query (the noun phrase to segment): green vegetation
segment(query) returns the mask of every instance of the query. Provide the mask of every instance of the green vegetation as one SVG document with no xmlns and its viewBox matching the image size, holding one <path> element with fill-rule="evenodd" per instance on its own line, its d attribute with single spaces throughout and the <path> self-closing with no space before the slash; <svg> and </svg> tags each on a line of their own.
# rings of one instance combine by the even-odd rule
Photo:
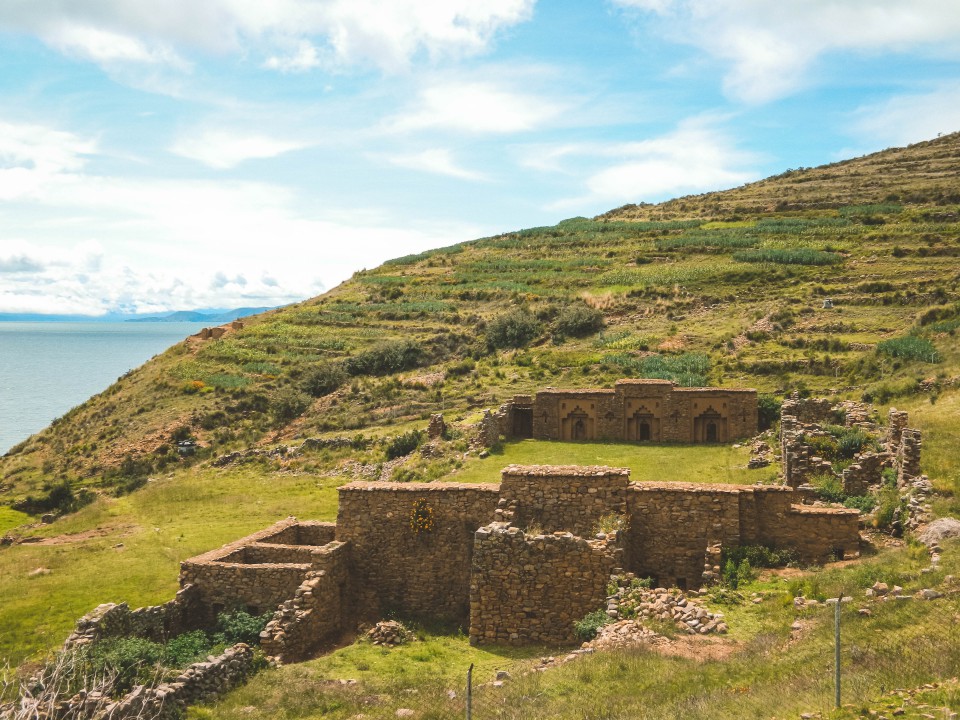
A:
<svg viewBox="0 0 960 720">
<path fill-rule="evenodd" d="M 582 641 L 588 641 L 595 638 L 600 628 L 608 624 L 612 621 L 604 609 L 599 609 L 588 614 L 582 619 L 575 622 L 574 625 L 577 637 Z"/>
<path fill-rule="evenodd" d="M 761 391 L 761 423 L 774 425 L 779 402 L 791 392 L 897 404 L 924 433 L 924 468 L 938 491 L 933 510 L 960 516 L 960 390 L 958 275 L 960 194 L 955 181 L 960 135 L 952 136 L 823 168 L 795 170 L 729 191 L 619 208 L 595 219 L 575 218 L 400 258 L 361 273 L 324 295 L 253 318 L 216 340 L 182 342 L 124 377 L 0 458 L 0 530 L 40 540 L 0 548 L 0 655 L 17 665 L 58 647 L 78 617 L 104 601 L 127 601 L 133 606 L 165 602 L 175 590 L 178 562 L 291 515 L 328 520 L 336 516 L 336 485 L 358 478 L 493 481 L 508 462 L 624 465 L 640 481 L 776 482 L 777 467 L 747 471 L 748 448 L 509 442 L 483 460 L 467 449 L 481 410 L 544 387 L 608 387 L 622 377 L 665 378 L 684 385 L 749 386 Z M 829 618 L 793 608 L 792 596 L 855 595 L 880 578 L 914 590 L 942 581 L 942 571 L 920 575 L 927 556 L 909 544 L 851 565 L 776 581 L 758 557 L 730 558 L 738 589 L 724 591 L 723 605 L 736 645 L 728 659 L 699 661 L 642 652 L 586 658 L 506 685 L 491 702 L 501 718 L 582 717 L 764 717 L 827 710 L 830 694 L 823 658 L 829 656 Z M 272 669 L 216 707 L 192 711 L 196 717 L 390 717 L 413 697 L 447 702 L 470 661 L 489 676 L 497 667 L 523 670 L 546 649 L 473 648 L 449 631 L 420 630 L 421 641 L 390 650 L 359 642 L 306 665 Z M 868 618 L 846 612 L 850 691 L 865 704 L 889 689 L 955 676 L 960 670 L 955 632 L 956 593 L 939 602 L 884 603 Z M 822 494 L 872 514 L 876 527 L 895 527 L 903 502 L 891 483 L 865 498 L 845 498 L 834 480 L 823 479 Z M 817 446 L 840 467 L 865 445 L 856 431 L 830 429 Z M 440 412 L 451 426 L 442 455 L 413 452 L 431 414 Z M 210 460 L 252 448 L 265 453 L 218 468 Z M 68 514 L 50 525 L 21 527 L 46 511 Z M 316 437 L 314 448 L 288 457 L 281 448 Z M 175 443 L 195 439 L 197 453 L 180 457 Z M 200 639 L 183 638 L 177 655 L 188 656 Z M 951 548 L 944 556 L 945 571 L 960 574 Z M 357 686 L 331 685 L 329 678 L 357 678 Z M 793 621 L 805 624 L 799 639 L 788 640 Z"/>
</svg>

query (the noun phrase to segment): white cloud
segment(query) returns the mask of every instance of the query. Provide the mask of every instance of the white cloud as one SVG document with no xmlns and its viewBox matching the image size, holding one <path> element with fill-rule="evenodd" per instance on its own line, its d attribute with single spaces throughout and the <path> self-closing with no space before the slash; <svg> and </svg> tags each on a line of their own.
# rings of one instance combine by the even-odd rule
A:
<svg viewBox="0 0 960 720">
<path fill-rule="evenodd" d="M 240 133 L 227 130 L 206 130 L 177 140 L 170 149 L 175 154 L 198 161 L 213 168 L 220 169 L 232 168 L 247 160 L 270 158 L 304 147 L 303 143 L 277 139 L 262 135 Z"/>
<path fill-rule="evenodd" d="M 190 66 L 168 47 L 158 46 L 151 47 L 135 37 L 91 26 L 66 24 L 49 29 L 44 37 L 47 43 L 68 55 L 75 55 L 102 65 L 121 63 L 167 64 L 185 70 Z"/>
<path fill-rule="evenodd" d="M 475 54 L 485 50 L 499 30 L 530 19 L 534 0 L 415 0 L 270 0 L 205 0 L 199 3 L 194 0 L 87 0 L 9 0 L 0 5 L 0 29 L 32 33 L 56 49 L 79 54 L 96 62 L 174 62 L 179 60 L 172 48 L 193 48 L 216 53 L 263 52 L 269 65 L 287 71 L 326 57 L 334 64 L 370 64 L 389 71 L 402 69 L 420 53 L 435 59 Z M 314 58 L 303 42 L 309 40 L 323 49 Z"/>
<path fill-rule="evenodd" d="M 450 150 L 443 148 L 434 148 L 411 154 L 404 155 L 388 156 L 386 160 L 395 165 L 421 171 L 468 180 L 481 180 L 485 179 L 484 175 L 461 167 L 455 160 Z"/>
<path fill-rule="evenodd" d="M 459 82 L 449 81 L 431 85 L 423 89 L 412 107 L 387 121 L 386 126 L 389 130 L 401 132 L 430 129 L 440 129 L 482 133 L 515 133 L 535 130 L 561 113 L 566 106 L 562 102 L 507 87 L 494 82 L 470 81 Z"/>
<path fill-rule="evenodd" d="M 857 110 L 854 116 L 853 130 L 861 141 L 865 140 L 872 150 L 878 145 L 901 146 L 929 139 L 960 130 L 960 83 L 946 83 L 928 92 L 900 95 L 881 102 L 864 106 Z"/>
<path fill-rule="evenodd" d="M 708 120 L 697 119 L 684 122 L 675 132 L 658 138 L 639 142 L 602 145 L 564 146 L 562 156 L 567 158 L 582 157 L 594 158 L 599 157 L 616 158 L 615 162 L 590 174 L 586 181 L 587 191 L 585 196 L 560 201 L 551 206 L 556 209 L 617 202 L 657 201 L 683 194 L 729 188 L 757 178 L 747 167 L 756 157 L 737 149 L 724 134 L 711 127 Z"/>
<path fill-rule="evenodd" d="M 865 53 L 923 51 L 943 52 L 955 58 L 960 48 L 960 4 L 936 0 L 783 0 L 774 3 L 767 0 L 613 0 L 616 5 L 629 9 L 656 13 L 665 27 L 656 30 L 679 42 L 689 43 L 730 64 L 724 83 L 725 91 L 732 97 L 751 103 L 762 103 L 784 96 L 803 86 L 811 67 L 819 57 L 832 52 L 849 51 Z"/>
<path fill-rule="evenodd" d="M 0 119 L 0 201 L 29 196 L 37 192 L 62 173 L 76 171 L 83 167 L 88 156 L 96 151 L 96 142 L 78 137 L 73 134 L 38 125 L 4 122 Z"/>
<path fill-rule="evenodd" d="M 367 208 L 337 208 L 337 215 L 315 208 L 315 198 L 305 198 L 287 188 L 263 182 L 219 181 L 114 177 L 87 172 L 85 161 L 96 145 L 69 133 L 45 127 L 7 124 L 0 127 L 2 140 L 0 188 L 6 187 L 8 170 L 34 174 L 29 192 L 0 195 L 4 223 L 0 227 L 0 272 L 5 270 L 0 288 L 0 312 L 101 313 L 119 309 L 152 311 L 250 305 L 279 305 L 308 297 L 347 278 L 360 267 L 372 267 L 389 258 L 490 233 L 490 229 L 462 224 L 406 226 Z"/>
<path fill-rule="evenodd" d="M 315 45 L 306 40 L 302 40 L 295 51 L 286 55 L 277 55 L 269 57 L 264 63 L 264 67 L 285 72 L 302 72 L 319 67 L 324 64 L 320 52 Z"/>
</svg>

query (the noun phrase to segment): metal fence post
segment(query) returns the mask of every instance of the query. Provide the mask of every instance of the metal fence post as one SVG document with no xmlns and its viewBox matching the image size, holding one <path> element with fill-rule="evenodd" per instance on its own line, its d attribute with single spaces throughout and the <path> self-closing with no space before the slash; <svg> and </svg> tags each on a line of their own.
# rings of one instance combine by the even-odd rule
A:
<svg viewBox="0 0 960 720">
<path fill-rule="evenodd" d="M 842 594 L 838 596 L 835 611 L 835 677 L 835 707 L 840 709 L 841 703 L 841 612 Z"/>
<path fill-rule="evenodd" d="M 472 720 L 472 672 L 474 666 L 472 662 L 468 669 L 467 675 L 466 694 L 466 720 Z"/>
</svg>

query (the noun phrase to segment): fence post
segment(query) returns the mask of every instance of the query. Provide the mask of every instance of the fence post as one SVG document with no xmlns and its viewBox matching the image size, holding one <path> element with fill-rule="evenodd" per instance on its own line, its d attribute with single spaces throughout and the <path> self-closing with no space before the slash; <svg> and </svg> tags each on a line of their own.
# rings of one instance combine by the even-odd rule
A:
<svg viewBox="0 0 960 720">
<path fill-rule="evenodd" d="M 472 720 L 472 672 L 474 666 L 472 662 L 468 669 L 467 675 L 466 694 L 466 720 Z"/>
<path fill-rule="evenodd" d="M 839 709 L 841 706 L 841 608 L 843 593 L 838 596 L 835 608 L 835 651 L 834 655 L 835 667 L 835 707 Z"/>
</svg>

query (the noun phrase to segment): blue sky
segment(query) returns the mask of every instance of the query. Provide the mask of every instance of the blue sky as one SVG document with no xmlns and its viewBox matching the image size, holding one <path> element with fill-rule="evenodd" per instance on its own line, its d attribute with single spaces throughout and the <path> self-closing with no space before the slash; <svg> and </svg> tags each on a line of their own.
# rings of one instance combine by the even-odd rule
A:
<svg viewBox="0 0 960 720">
<path fill-rule="evenodd" d="M 736 186 L 791 168 L 821 164 L 960 130 L 960 4 L 952 0 L 483 0 L 4 0 L 0 5 L 0 312 L 99 313 L 282 304 L 314 295 L 387 258 L 496 233 L 601 212 L 617 206 Z"/>
</svg>

